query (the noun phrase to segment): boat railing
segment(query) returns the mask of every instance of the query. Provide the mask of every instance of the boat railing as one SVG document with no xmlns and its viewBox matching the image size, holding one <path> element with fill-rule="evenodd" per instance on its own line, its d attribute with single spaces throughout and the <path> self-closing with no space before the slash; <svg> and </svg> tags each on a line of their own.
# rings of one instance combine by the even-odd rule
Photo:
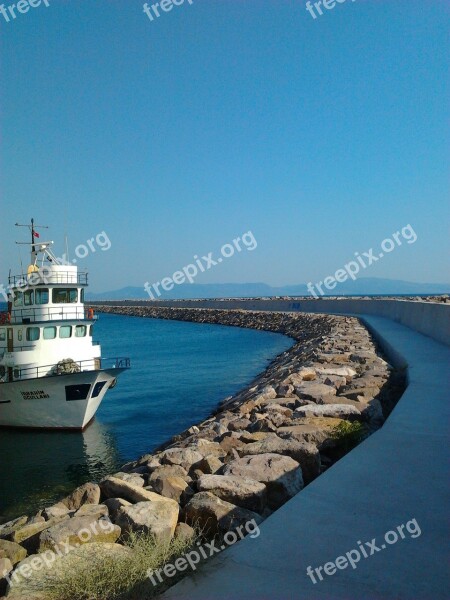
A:
<svg viewBox="0 0 450 600">
<path fill-rule="evenodd" d="M 60 361 L 55 364 L 32 367 L 19 367 L 21 366 L 12 367 L 13 381 L 25 380 L 46 377 L 66 375 L 80 373 L 87 371 L 111 369 L 126 369 L 131 367 L 130 359 L 126 357 L 116 357 L 112 358 L 94 358 L 80 361 L 76 361 L 69 359 Z M 5 383 L 5 373 L 0 374 L 0 383 Z M 6 372 L 5 366 L 2 370 Z"/>
<path fill-rule="evenodd" d="M 23 324 L 34 323 L 42 321 L 63 320 L 84 320 L 95 321 L 97 317 L 92 310 L 83 306 L 51 307 L 39 306 L 41 307 L 20 308 L 13 308 L 11 315 L 10 322 L 16 324 Z"/>
<path fill-rule="evenodd" d="M 51 284 L 75 284 L 84 286 L 88 286 L 88 272 L 60 271 L 52 271 L 50 267 L 44 267 L 29 274 L 11 275 L 8 277 L 9 285 L 22 287 Z"/>
</svg>

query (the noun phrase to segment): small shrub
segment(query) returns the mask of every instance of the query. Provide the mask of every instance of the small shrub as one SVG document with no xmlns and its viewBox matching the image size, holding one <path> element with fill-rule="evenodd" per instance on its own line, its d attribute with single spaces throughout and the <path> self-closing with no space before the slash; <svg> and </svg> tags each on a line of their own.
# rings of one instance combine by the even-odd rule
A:
<svg viewBox="0 0 450 600">
<path fill-rule="evenodd" d="M 350 422 L 346 421 L 342 421 L 331 431 L 331 437 L 337 442 L 337 446 L 343 453 L 347 453 L 361 443 L 367 435 L 366 427 L 358 421 Z"/>
</svg>

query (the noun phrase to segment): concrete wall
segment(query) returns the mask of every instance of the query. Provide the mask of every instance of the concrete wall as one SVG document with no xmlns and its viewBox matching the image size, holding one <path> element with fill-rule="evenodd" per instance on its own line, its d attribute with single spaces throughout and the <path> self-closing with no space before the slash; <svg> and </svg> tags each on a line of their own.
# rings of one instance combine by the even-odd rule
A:
<svg viewBox="0 0 450 600">
<path fill-rule="evenodd" d="M 137 301 L 119 302 L 121 301 L 102 302 L 97 304 L 122 305 L 140 305 L 187 308 L 218 308 L 254 310 L 293 311 L 340 314 L 368 315 L 385 317 L 408 327 L 446 345 L 450 345 L 450 305 L 419 301 L 413 301 L 397 299 L 378 299 L 348 298 L 331 299 L 321 298 L 319 299 L 236 299 L 214 300 L 158 301 L 153 302 Z"/>
</svg>

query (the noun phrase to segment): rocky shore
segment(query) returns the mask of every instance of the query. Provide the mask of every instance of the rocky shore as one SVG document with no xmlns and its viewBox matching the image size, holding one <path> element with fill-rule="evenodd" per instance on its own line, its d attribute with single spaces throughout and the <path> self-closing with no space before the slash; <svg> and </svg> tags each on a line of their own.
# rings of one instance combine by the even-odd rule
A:
<svg viewBox="0 0 450 600">
<path fill-rule="evenodd" d="M 176 436 L 161 447 L 123 466 L 120 471 L 98 482 L 88 482 L 53 506 L 43 508 L 35 515 L 22 517 L 0 526 L 0 593 L 12 599 L 46 599 L 45 594 L 34 592 L 33 581 L 38 570 L 33 567 L 50 551 L 55 555 L 54 562 L 63 565 L 71 556 L 57 550 L 69 545 L 77 557 L 86 556 L 95 549 L 96 556 L 120 554 L 129 550 L 123 545 L 129 532 L 148 532 L 161 541 L 193 535 L 193 526 L 202 528 L 203 535 L 221 535 L 251 521 L 259 524 L 366 437 L 381 426 L 405 388 L 403 374 L 395 371 L 382 356 L 367 330 L 356 318 L 336 316 L 230 310 L 163 308 L 136 306 L 97 306 L 95 310 L 124 315 L 220 324 L 282 333 L 294 339 L 292 347 L 280 355 L 247 388 L 224 400 L 209 418 Z"/>
</svg>

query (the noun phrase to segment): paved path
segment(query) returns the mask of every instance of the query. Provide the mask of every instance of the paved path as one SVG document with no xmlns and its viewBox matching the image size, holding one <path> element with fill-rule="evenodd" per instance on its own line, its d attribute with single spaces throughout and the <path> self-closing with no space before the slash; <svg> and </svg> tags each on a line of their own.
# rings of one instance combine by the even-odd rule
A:
<svg viewBox="0 0 450 600">
<path fill-rule="evenodd" d="M 447 454 L 449 415 L 449 380 L 450 348 L 386 318 L 367 316 L 364 321 L 390 346 L 396 349 L 398 361 L 407 361 L 409 376 L 408 388 L 383 428 L 345 457 L 263 523 L 259 538 L 246 539 L 209 562 L 198 572 L 186 578 L 163 596 L 168 600 L 250 600 L 337 599 L 354 600 L 389 599 L 434 600 L 450 598 L 448 509 L 450 502 Z M 369 542 L 374 538 L 377 548 L 385 543 L 386 547 L 359 561 L 354 570 L 350 566 L 331 575 L 322 574 L 322 582 L 315 573 L 316 585 L 306 573 L 307 566 L 317 568 L 358 547 L 358 541 Z M 414 522 L 401 531 L 406 537 L 389 546 L 384 539 L 384 534 L 414 519 L 419 524 L 420 536 Z M 370 546 L 364 546 L 370 555 Z"/>
</svg>

